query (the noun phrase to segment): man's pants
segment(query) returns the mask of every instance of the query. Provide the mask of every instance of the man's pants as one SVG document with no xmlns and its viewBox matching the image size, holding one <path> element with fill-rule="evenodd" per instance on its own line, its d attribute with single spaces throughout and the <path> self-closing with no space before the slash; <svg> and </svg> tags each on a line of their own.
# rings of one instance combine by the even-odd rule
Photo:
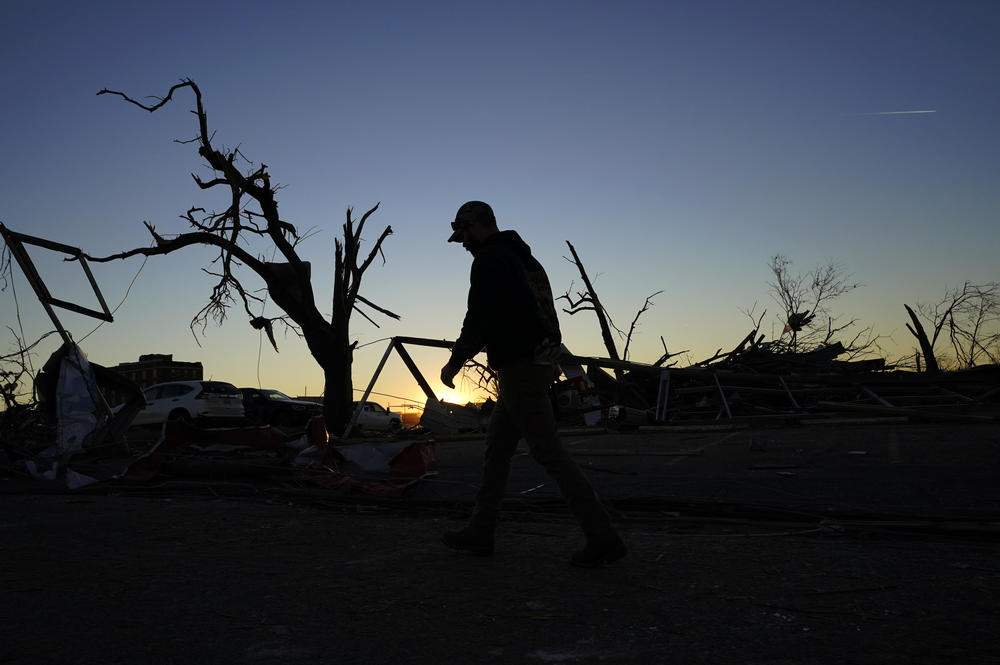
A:
<svg viewBox="0 0 1000 665">
<path fill-rule="evenodd" d="M 495 527 L 497 516 L 506 488 L 512 457 L 521 438 L 525 438 L 531 455 L 557 483 L 571 510 L 579 521 L 586 536 L 591 539 L 607 538 L 615 533 L 607 512 L 598 499 L 589 481 L 561 443 L 548 392 L 553 378 L 553 365 L 522 361 L 498 370 L 499 398 L 489 424 L 481 486 L 478 493 L 471 524 L 476 529 L 491 530 Z"/>
</svg>

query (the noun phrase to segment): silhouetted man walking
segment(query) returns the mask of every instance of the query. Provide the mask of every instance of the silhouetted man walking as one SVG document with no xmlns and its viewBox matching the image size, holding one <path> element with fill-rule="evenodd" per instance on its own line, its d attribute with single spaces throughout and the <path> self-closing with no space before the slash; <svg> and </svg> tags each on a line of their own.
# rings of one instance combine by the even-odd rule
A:
<svg viewBox="0 0 1000 665">
<path fill-rule="evenodd" d="M 569 559 L 575 565 L 594 567 L 620 559 L 628 552 L 586 477 L 562 445 L 548 394 L 560 348 L 561 337 L 549 281 L 542 266 L 532 255 L 529 247 L 514 230 L 499 231 L 492 208 L 482 201 L 470 201 L 459 207 L 448 242 L 459 242 L 473 255 L 467 313 L 449 361 L 441 370 L 441 382 L 450 387 L 466 361 L 486 347 L 488 361 L 498 376 L 498 400 L 489 424 L 481 484 L 471 520 L 466 528 L 445 533 L 441 539 L 449 547 L 485 556 L 493 553 L 497 516 L 506 487 L 512 457 L 522 436 L 526 441 L 531 455 L 555 480 L 586 535 L 586 546 Z"/>
</svg>

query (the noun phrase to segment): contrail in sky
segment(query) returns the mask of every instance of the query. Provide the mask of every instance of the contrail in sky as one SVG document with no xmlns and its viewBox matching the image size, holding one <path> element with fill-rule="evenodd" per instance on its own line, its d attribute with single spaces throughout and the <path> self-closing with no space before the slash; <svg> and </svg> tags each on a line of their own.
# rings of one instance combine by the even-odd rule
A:
<svg viewBox="0 0 1000 665">
<path fill-rule="evenodd" d="M 913 114 L 929 114 L 936 113 L 936 110 L 904 110 L 900 111 L 879 112 L 863 114 L 864 115 L 890 115 Z"/>
</svg>

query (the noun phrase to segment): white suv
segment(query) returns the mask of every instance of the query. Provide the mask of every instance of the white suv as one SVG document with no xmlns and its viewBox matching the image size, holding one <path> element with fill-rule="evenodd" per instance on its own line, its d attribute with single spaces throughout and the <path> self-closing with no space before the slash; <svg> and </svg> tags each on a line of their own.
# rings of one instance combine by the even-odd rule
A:
<svg viewBox="0 0 1000 665">
<path fill-rule="evenodd" d="M 365 401 L 361 410 L 358 415 L 357 424 L 362 430 L 398 430 L 401 426 L 401 414 L 395 412 L 389 411 L 377 403 L 369 401 Z M 354 401 L 352 406 L 356 412 L 359 406 L 363 402 Z"/>
<path fill-rule="evenodd" d="M 144 396 L 147 403 L 145 408 L 138 412 L 132 423 L 136 425 L 156 424 L 175 419 L 190 421 L 196 420 L 241 421 L 244 417 L 243 395 L 233 384 L 224 382 L 203 380 L 204 381 L 180 381 L 157 384 L 145 389 Z"/>
</svg>

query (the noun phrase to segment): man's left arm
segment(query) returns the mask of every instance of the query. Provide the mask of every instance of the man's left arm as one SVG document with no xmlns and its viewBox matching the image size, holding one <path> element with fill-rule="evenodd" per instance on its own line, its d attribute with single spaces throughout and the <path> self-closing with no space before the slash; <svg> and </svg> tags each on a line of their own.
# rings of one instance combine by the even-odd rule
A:
<svg viewBox="0 0 1000 665">
<path fill-rule="evenodd" d="M 484 348 L 486 341 L 485 332 L 490 324 L 490 318 L 496 314 L 495 296 L 497 273 L 496 261 L 489 255 L 480 254 L 474 261 L 471 268 L 467 310 L 459 337 L 454 346 L 448 363 L 441 369 L 441 382 L 450 388 L 454 388 L 454 378 L 461 370 L 467 360 L 473 357 Z"/>
</svg>

